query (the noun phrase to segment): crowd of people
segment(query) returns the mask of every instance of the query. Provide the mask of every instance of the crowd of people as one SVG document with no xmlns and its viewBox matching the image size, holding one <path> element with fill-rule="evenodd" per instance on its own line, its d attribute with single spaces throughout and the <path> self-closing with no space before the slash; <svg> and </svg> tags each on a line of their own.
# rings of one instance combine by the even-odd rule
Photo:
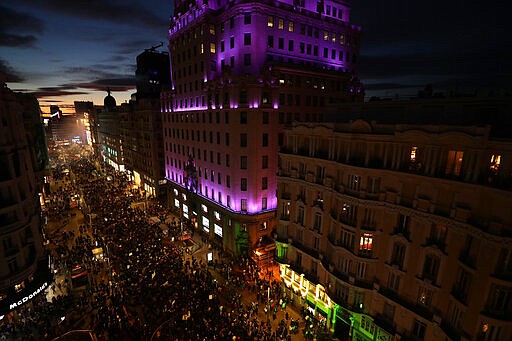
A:
<svg viewBox="0 0 512 341">
<path fill-rule="evenodd" d="M 88 273 L 88 284 L 79 292 L 68 275 L 59 288 L 51 288 L 57 292 L 52 302 L 47 302 L 41 297 L 36 300 L 30 316 L 42 339 L 51 339 L 72 328 L 89 329 L 101 340 L 287 340 L 302 327 L 304 333 L 312 328 L 299 320 L 291 318 L 286 309 L 289 299 L 283 292 L 279 283 L 261 277 L 258 267 L 247 258 L 234 259 L 227 257 L 209 263 L 186 253 L 183 244 L 177 236 L 182 224 L 173 219 L 169 226 L 172 233 L 165 235 L 159 225 L 151 222 L 149 217 L 155 216 L 164 222 L 171 212 L 162 205 L 148 202 L 138 190 L 134 190 L 125 174 L 104 166 L 101 175 L 90 160 L 83 158 L 68 163 L 69 174 L 64 174 L 60 168 L 53 175 L 61 183 L 50 196 L 50 218 L 64 221 L 70 218 L 69 196 L 78 193 L 81 199 L 77 205 L 86 219 L 76 231 L 58 226 L 49 239 L 48 250 L 52 256 L 54 269 L 69 275 L 75 266 L 84 267 Z M 74 311 L 74 316 L 63 323 L 59 316 Z M 248 292 L 258 299 L 249 303 L 242 299 Z M 103 258 L 94 258 L 93 249 L 102 248 Z M 207 235 L 203 235 L 203 242 L 209 243 Z M 146 205 L 133 205 L 142 202 Z"/>
</svg>

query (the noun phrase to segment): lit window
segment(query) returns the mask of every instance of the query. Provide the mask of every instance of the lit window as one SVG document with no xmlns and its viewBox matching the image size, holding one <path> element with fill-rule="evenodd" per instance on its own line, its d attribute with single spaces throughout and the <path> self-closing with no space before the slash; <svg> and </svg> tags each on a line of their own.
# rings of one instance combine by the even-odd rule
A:
<svg viewBox="0 0 512 341">
<path fill-rule="evenodd" d="M 280 18 L 279 20 L 278 18 L 278 29 L 283 30 L 284 28 L 284 20 Z"/>
<path fill-rule="evenodd" d="M 292 21 L 290 21 L 288 27 L 289 32 L 294 32 L 294 22 Z"/>
<path fill-rule="evenodd" d="M 329 39 L 329 32 L 325 31 L 324 32 L 324 41 L 330 40 Z"/>
<path fill-rule="evenodd" d="M 204 45 L 202 42 L 200 45 L 200 54 L 203 54 L 204 52 Z"/>
<path fill-rule="evenodd" d="M 273 27 L 274 25 L 274 16 L 268 16 L 268 20 L 267 25 L 269 27 Z"/>
<path fill-rule="evenodd" d="M 25 287 L 25 283 L 23 282 L 20 283 L 15 285 L 15 291 L 18 292 L 24 289 Z"/>
<path fill-rule="evenodd" d="M 247 199 L 241 199 L 241 211 L 246 212 L 247 210 Z"/>
<path fill-rule="evenodd" d="M 214 43 L 210 43 L 210 51 L 211 53 L 215 53 L 216 51 L 216 44 Z"/>
<path fill-rule="evenodd" d="M 345 37 L 342 33 L 340 36 L 339 43 L 340 41 L 340 45 L 344 45 L 345 41 Z"/>
<path fill-rule="evenodd" d="M 208 209 L 206 205 L 202 204 L 201 203 L 201 207 L 204 213 L 205 211 L 207 214 L 208 210 Z"/>
<path fill-rule="evenodd" d="M 360 245 L 359 249 L 362 250 L 372 250 L 373 244 L 373 234 L 367 233 L 365 233 L 361 236 L 360 241 Z"/>
<path fill-rule="evenodd" d="M 412 148 L 411 146 L 410 157 L 410 161 L 414 162 L 416 161 L 417 151 L 418 148 L 414 146 Z"/>
<path fill-rule="evenodd" d="M 428 307 L 429 305 L 430 307 L 430 302 L 432 299 L 432 291 L 424 287 L 421 287 L 418 293 L 418 303 L 422 304 Z"/>
<path fill-rule="evenodd" d="M 220 221 L 221 219 L 220 213 L 216 211 L 214 211 L 214 216 L 216 220 Z"/>
<path fill-rule="evenodd" d="M 499 169 L 501 161 L 501 155 L 492 154 L 490 161 L 490 170 L 495 174 L 499 173 Z"/>
<path fill-rule="evenodd" d="M 209 29 L 211 35 L 215 35 L 215 26 L 214 24 L 210 24 Z"/>
<path fill-rule="evenodd" d="M 332 36 L 332 39 L 331 39 L 334 44 L 336 41 L 336 36 L 334 33 Z"/>
<path fill-rule="evenodd" d="M 446 175 L 450 175 L 459 176 L 463 159 L 463 155 L 464 153 L 463 151 L 459 151 L 451 150 L 450 152 L 449 150 L 446 166 L 445 173 Z"/>
</svg>

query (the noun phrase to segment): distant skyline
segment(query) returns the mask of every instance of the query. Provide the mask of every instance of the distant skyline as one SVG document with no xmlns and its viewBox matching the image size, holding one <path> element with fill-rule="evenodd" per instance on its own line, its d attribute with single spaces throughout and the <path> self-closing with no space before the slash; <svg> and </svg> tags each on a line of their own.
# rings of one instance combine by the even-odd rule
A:
<svg viewBox="0 0 512 341">
<path fill-rule="evenodd" d="M 127 101 L 135 90 L 135 57 L 145 49 L 163 42 L 162 51 L 167 49 L 167 30 L 174 0 L 104 0 L 100 1 L 32 0 L 4 0 L 0 6 L 0 71 L 7 75 L 7 85 L 14 91 L 32 92 L 38 97 L 43 111 L 48 113 L 50 104 L 62 105 L 71 104 L 77 100 L 102 104 L 106 88 L 110 86 L 118 104 Z M 468 93 L 479 89 L 486 90 L 511 89 L 512 78 L 511 37 L 505 33 L 505 24 L 508 18 L 505 3 L 493 3 L 485 8 L 481 2 L 460 0 L 417 2 L 402 0 L 381 1 L 377 0 L 353 0 L 350 21 L 361 26 L 363 31 L 358 70 L 368 96 L 403 97 L 412 96 L 431 83 L 435 92 L 457 90 Z"/>
</svg>

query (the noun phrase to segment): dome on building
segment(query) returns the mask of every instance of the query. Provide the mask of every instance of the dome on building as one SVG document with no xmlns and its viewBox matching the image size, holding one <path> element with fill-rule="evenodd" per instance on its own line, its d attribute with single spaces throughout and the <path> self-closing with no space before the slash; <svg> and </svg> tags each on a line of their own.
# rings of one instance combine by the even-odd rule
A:
<svg viewBox="0 0 512 341">
<path fill-rule="evenodd" d="M 108 95 L 104 98 L 104 106 L 107 110 L 108 109 L 116 107 L 116 102 L 115 98 L 111 95 L 111 91 L 109 87 L 107 90 Z"/>
</svg>

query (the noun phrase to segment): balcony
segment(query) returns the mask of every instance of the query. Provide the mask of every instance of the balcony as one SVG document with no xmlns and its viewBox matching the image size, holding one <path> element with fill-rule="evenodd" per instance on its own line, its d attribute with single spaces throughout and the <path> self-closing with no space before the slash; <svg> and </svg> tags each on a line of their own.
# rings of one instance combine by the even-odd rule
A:
<svg viewBox="0 0 512 341">
<path fill-rule="evenodd" d="M 381 287 L 379 289 L 379 293 L 384 296 L 390 299 L 409 310 L 430 321 L 431 321 L 434 315 L 432 311 L 428 308 L 423 305 L 417 304 L 419 303 L 412 302 L 400 296 L 399 293 L 389 288 Z"/>
<path fill-rule="evenodd" d="M 302 243 L 297 241 L 294 241 L 292 242 L 293 246 L 312 257 L 316 259 L 319 259 L 319 253 L 318 251 L 313 249 L 306 246 Z"/>
<path fill-rule="evenodd" d="M 377 314 L 374 318 L 374 323 L 382 329 L 389 333 L 389 334 L 394 335 L 396 331 L 396 325 L 393 321 L 393 319 L 386 316 L 382 314 Z"/>
<path fill-rule="evenodd" d="M 481 313 L 481 314 L 494 319 L 504 321 L 512 321 L 512 312 L 511 310 L 507 311 L 506 307 L 497 307 L 490 305 L 486 305 Z"/>
<path fill-rule="evenodd" d="M 444 252 L 445 248 L 445 241 L 442 239 L 437 238 L 433 237 L 429 237 L 426 241 L 425 246 L 428 246 L 436 248 Z"/>
<path fill-rule="evenodd" d="M 359 257 L 368 258 L 373 258 L 373 251 L 370 249 L 362 249 L 358 250 L 358 255 Z"/>
</svg>

